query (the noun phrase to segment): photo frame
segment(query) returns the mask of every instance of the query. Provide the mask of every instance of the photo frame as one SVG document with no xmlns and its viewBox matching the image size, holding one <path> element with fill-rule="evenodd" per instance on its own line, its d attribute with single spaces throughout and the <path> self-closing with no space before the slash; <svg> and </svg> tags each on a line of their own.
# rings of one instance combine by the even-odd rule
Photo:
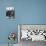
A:
<svg viewBox="0 0 46 46">
<path fill-rule="evenodd" d="M 6 7 L 6 17 L 11 18 L 15 18 L 15 8 L 13 7 Z"/>
<path fill-rule="evenodd" d="M 19 25 L 18 26 L 18 33 L 19 35 L 18 36 L 20 40 L 19 39 L 19 43 L 20 41 L 25 39 L 25 40 L 38 41 L 46 41 L 46 25 L 44 24 L 39 25 L 41 24 L 21 24 Z M 27 30 L 28 30 L 28 31 L 27 32 Z M 25 31 L 26 31 L 26 32 L 25 33 Z M 26 37 L 25 38 L 25 36 L 26 36 Z"/>
</svg>

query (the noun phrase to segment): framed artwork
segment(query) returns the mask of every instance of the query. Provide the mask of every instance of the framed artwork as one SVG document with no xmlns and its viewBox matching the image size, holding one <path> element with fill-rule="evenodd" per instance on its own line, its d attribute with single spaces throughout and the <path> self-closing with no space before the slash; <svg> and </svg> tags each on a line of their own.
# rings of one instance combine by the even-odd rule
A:
<svg viewBox="0 0 46 46">
<path fill-rule="evenodd" d="M 23 40 L 27 40 L 36 41 L 46 41 L 46 25 L 33 25 L 29 24 L 31 25 L 27 24 L 29 25 L 25 24 L 22 24 L 18 25 L 18 31 L 19 35 L 18 36 L 20 40 L 19 41 Z"/>
<path fill-rule="evenodd" d="M 15 18 L 15 8 L 13 7 L 6 7 L 6 16 L 10 18 Z"/>
</svg>

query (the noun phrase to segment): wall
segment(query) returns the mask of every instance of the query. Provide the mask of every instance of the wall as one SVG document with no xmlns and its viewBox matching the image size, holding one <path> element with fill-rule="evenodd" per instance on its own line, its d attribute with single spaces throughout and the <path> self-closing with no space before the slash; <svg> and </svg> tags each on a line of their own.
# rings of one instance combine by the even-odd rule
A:
<svg viewBox="0 0 46 46">
<path fill-rule="evenodd" d="M 12 6 L 16 8 L 16 1 L 14 0 L 8 0 L 10 1 L 6 0 L 0 0 L 0 44 L 5 44 L 6 42 L 6 45 L 9 41 L 8 40 L 8 34 L 11 32 L 16 32 L 17 35 L 17 29 L 16 29 L 17 27 L 16 24 L 17 26 L 16 22 L 16 18 L 14 19 L 8 19 L 6 16 L 6 7 Z M 14 42 L 17 42 L 17 38 L 16 41 Z"/>
<path fill-rule="evenodd" d="M 22 24 L 46 24 L 46 0 L 16 0 L 16 14 L 17 18 L 16 16 L 17 20 L 17 23 Z"/>
</svg>

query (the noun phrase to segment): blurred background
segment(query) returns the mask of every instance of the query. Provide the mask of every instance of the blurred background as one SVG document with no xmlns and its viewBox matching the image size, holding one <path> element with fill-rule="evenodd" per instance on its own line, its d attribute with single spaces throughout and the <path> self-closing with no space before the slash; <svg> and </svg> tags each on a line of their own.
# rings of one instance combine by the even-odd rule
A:
<svg viewBox="0 0 46 46">
<path fill-rule="evenodd" d="M 46 0 L 0 0 L 0 44 L 7 44 L 8 43 L 8 39 L 7 38 L 9 33 L 12 32 L 16 32 L 17 36 L 18 35 L 18 31 L 17 26 L 19 24 L 46 24 Z M 6 7 L 11 7 L 9 6 L 15 7 L 15 18 L 13 19 L 8 19 L 6 16 Z M 18 38 L 18 36 L 16 40 L 15 43 L 18 43 L 18 39 L 17 41 Z"/>
</svg>

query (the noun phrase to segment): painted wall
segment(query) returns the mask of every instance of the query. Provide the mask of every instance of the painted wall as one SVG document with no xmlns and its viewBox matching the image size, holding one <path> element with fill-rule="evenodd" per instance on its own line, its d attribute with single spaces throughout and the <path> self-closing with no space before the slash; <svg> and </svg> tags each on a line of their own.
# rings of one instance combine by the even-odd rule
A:
<svg viewBox="0 0 46 46">
<path fill-rule="evenodd" d="M 11 32 L 16 32 L 17 35 L 18 30 L 17 29 L 17 25 L 20 24 L 46 24 L 46 0 L 0 0 L 0 43 L 8 43 L 8 41 L 7 37 L 10 31 Z M 7 6 L 11 6 L 15 7 L 16 13 L 15 11 L 16 16 L 15 14 L 15 19 L 7 19 L 6 16 L 6 8 Z M 17 38 L 16 41 L 17 43 Z"/>
<path fill-rule="evenodd" d="M 16 3 L 16 10 L 17 22 L 17 23 L 21 24 L 19 23 L 24 24 L 46 24 L 46 0 L 17 0 Z"/>
<path fill-rule="evenodd" d="M 8 19 L 6 16 L 6 7 L 12 6 L 16 8 L 16 0 L 8 0 L 10 1 L 6 0 L 0 0 L 0 44 L 4 43 L 8 43 L 9 42 L 8 39 L 8 34 L 11 32 L 16 32 L 17 35 L 17 29 L 16 26 L 17 28 L 16 24 L 17 26 L 16 22 L 16 18 L 14 19 Z M 14 42 L 17 42 L 17 38 L 16 41 Z"/>
</svg>

